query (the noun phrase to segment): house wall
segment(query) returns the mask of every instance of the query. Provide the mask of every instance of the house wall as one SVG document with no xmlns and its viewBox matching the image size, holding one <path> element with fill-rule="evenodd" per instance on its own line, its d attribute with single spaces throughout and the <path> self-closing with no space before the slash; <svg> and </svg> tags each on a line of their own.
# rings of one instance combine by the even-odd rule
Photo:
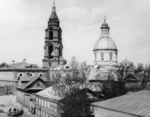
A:
<svg viewBox="0 0 150 117">
<path fill-rule="evenodd" d="M 125 113 L 115 111 L 111 110 L 98 107 L 94 106 L 94 117 L 139 117 L 134 115 L 133 115 Z"/>
<path fill-rule="evenodd" d="M 24 105 L 24 93 L 22 91 L 18 90 L 16 92 L 16 100 L 23 105 Z"/>
<path fill-rule="evenodd" d="M 36 112 L 35 110 L 36 116 L 41 117 L 59 117 L 60 115 L 58 113 L 58 107 L 57 102 L 55 102 L 46 98 L 42 97 L 36 96 L 36 107 L 35 108 Z"/>
<path fill-rule="evenodd" d="M 16 100 L 24 106 L 27 106 L 25 107 L 30 108 L 30 94 L 28 94 L 22 91 L 18 90 L 15 92 L 17 92 L 16 95 Z"/>
<path fill-rule="evenodd" d="M 20 72 L 18 71 L 0 71 L 0 87 L 10 87 L 12 88 L 8 91 L 14 94 L 16 94 L 16 92 L 17 80 L 21 73 L 22 75 L 23 76 L 28 73 L 32 74 L 32 76 L 41 76 L 39 75 L 43 76 L 46 76 L 47 72 L 39 72 L 41 71 L 37 72 L 33 72 L 27 71 L 29 72 L 25 71 Z M 2 95 L 6 95 L 7 93 L 6 92 Z"/>
</svg>

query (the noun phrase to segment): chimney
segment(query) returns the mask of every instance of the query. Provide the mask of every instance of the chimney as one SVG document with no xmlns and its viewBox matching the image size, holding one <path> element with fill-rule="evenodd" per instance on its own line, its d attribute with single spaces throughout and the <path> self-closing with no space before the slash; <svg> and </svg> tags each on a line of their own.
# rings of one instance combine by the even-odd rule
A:
<svg viewBox="0 0 150 117">
<path fill-rule="evenodd" d="M 15 62 L 15 60 L 12 60 L 12 64 L 16 63 Z"/>
<path fill-rule="evenodd" d="M 23 62 L 26 63 L 26 59 L 23 59 Z"/>
</svg>

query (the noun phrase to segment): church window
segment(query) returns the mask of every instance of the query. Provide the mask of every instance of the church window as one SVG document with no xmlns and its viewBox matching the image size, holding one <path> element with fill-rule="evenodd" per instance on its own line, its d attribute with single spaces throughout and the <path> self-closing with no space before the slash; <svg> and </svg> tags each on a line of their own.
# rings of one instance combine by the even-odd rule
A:
<svg viewBox="0 0 150 117">
<path fill-rule="evenodd" d="M 49 55 L 49 59 L 52 59 L 53 57 L 52 53 L 53 51 L 53 46 L 51 44 L 48 49 Z"/>
<path fill-rule="evenodd" d="M 50 28 L 49 33 L 49 39 L 52 40 L 53 38 L 53 30 L 54 29 Z"/>
<path fill-rule="evenodd" d="M 101 59 L 103 62 L 104 58 L 104 53 L 102 51 L 101 55 Z"/>
<path fill-rule="evenodd" d="M 110 54 L 110 61 L 112 61 L 112 51 Z"/>
</svg>

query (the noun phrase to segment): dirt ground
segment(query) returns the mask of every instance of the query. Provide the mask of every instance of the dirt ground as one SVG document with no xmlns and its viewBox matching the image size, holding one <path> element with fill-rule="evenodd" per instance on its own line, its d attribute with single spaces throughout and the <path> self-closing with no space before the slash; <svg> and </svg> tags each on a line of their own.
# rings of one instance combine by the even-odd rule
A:
<svg viewBox="0 0 150 117">
<path fill-rule="evenodd" d="M 0 96 L 0 110 L 3 110 L 5 112 L 9 112 L 7 111 L 11 108 L 19 108 L 17 109 L 23 108 L 25 113 L 24 116 L 21 117 L 31 117 L 31 115 L 27 108 L 24 108 L 21 104 L 16 101 L 16 95 L 3 95 L 5 96 Z M 7 117 L 5 113 L 0 113 L 0 117 Z"/>
</svg>

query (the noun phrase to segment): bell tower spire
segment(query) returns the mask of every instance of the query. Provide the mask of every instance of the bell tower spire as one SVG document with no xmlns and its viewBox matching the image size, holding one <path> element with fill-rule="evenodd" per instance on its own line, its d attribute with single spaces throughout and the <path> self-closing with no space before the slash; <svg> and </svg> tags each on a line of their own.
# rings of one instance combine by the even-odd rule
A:
<svg viewBox="0 0 150 117">
<path fill-rule="evenodd" d="M 52 11 L 55 12 L 56 12 L 55 1 L 53 0 L 53 4 Z"/>
<path fill-rule="evenodd" d="M 52 12 L 48 21 L 48 26 L 46 30 L 45 31 L 45 38 L 44 53 L 43 66 L 44 68 L 48 68 L 57 67 L 57 66 L 66 64 L 67 61 L 61 56 L 63 55 L 62 52 L 63 50 L 62 37 L 61 38 L 62 32 L 60 25 L 59 27 L 59 23 L 60 23 L 56 13 L 55 1 L 53 0 Z"/>
</svg>

